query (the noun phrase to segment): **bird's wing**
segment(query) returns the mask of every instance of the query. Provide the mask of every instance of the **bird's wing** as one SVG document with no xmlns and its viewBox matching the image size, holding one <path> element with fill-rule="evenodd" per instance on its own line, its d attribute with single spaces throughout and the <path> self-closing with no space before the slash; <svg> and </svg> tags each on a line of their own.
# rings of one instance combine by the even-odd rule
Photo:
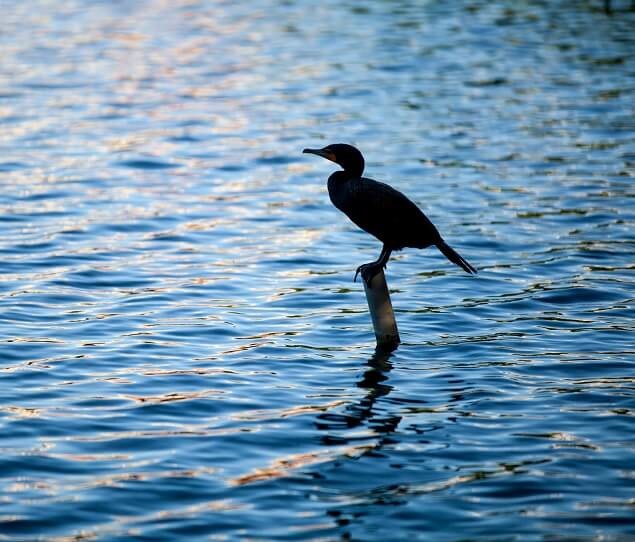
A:
<svg viewBox="0 0 635 542">
<path fill-rule="evenodd" d="M 426 246 L 432 243 L 439 235 L 435 227 L 417 206 L 401 192 L 386 184 L 371 179 L 363 178 L 350 185 L 350 199 L 351 203 L 344 211 L 354 223 L 383 242 L 395 248 L 402 248 L 406 246 Z"/>
</svg>

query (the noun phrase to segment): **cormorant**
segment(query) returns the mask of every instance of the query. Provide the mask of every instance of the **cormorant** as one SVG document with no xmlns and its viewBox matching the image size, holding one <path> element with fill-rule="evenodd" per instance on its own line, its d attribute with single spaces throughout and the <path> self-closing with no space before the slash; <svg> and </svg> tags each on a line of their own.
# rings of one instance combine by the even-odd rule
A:
<svg viewBox="0 0 635 542">
<path fill-rule="evenodd" d="M 340 165 L 344 170 L 335 172 L 328 178 L 328 191 L 332 203 L 352 220 L 355 224 L 381 241 L 383 246 L 380 256 L 376 261 L 359 266 L 355 272 L 354 282 L 360 272 L 367 285 L 380 270 L 386 266 L 392 251 L 400 250 L 406 247 L 423 248 L 434 245 L 453 263 L 461 267 L 468 273 L 477 273 L 476 269 L 448 245 L 444 241 L 437 229 L 421 210 L 402 193 L 388 185 L 362 176 L 365 163 L 361 152 L 356 148 L 347 144 L 332 144 L 320 149 L 304 149 L 303 153 L 316 154 Z"/>
</svg>

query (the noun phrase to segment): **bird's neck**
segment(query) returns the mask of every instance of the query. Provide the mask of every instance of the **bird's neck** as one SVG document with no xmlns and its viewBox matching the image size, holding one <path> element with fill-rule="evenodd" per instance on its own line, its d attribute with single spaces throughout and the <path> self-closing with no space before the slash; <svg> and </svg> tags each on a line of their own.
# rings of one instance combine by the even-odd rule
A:
<svg viewBox="0 0 635 542">
<path fill-rule="evenodd" d="M 361 171 L 359 174 L 355 172 L 348 170 L 341 170 L 333 173 L 329 178 L 329 182 L 337 183 L 338 184 L 353 180 L 359 180 L 361 177 Z"/>
</svg>

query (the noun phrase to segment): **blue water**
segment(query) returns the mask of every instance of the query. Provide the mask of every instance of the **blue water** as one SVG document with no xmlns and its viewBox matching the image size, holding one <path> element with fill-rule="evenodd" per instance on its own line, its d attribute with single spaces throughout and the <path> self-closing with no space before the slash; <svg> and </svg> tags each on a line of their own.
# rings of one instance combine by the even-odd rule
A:
<svg viewBox="0 0 635 542">
<path fill-rule="evenodd" d="M 161 0 L 98 2 L 5 2 L 0 35 L 0 540 L 240 540 L 635 541 L 635 343 L 633 331 L 635 119 L 635 15 L 628 2 L 613 1 L 614 14 L 604 14 L 601 1 L 559 2 L 417 2 Z M 338 141 L 355 143 L 367 156 L 367 175 L 393 184 L 419 203 L 453 247 L 481 271 L 471 278 L 433 249 L 395 253 L 387 272 L 403 344 L 391 356 L 374 356 L 374 339 L 362 286 L 351 282 L 355 267 L 378 256 L 380 243 L 357 229 L 329 203 L 325 183 L 334 165 L 300 151 Z"/>
</svg>

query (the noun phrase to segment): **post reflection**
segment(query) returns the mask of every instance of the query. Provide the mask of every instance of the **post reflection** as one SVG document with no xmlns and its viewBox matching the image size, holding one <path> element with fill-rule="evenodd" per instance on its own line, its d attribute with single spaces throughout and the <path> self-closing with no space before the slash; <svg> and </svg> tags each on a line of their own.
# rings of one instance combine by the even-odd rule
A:
<svg viewBox="0 0 635 542">
<path fill-rule="evenodd" d="M 395 431 L 401 419 L 401 416 L 393 415 L 377 407 L 378 400 L 389 395 L 394 387 L 386 383 L 389 379 L 388 373 L 392 370 L 393 365 L 390 360 L 391 350 L 377 348 L 367 363 L 367 368 L 356 384 L 358 388 L 366 390 L 366 394 L 362 398 L 347 405 L 341 413 L 326 412 L 318 416 L 316 423 L 318 429 L 327 432 L 321 438 L 322 443 L 327 445 L 342 444 L 370 436 L 385 435 Z M 372 435 L 361 435 L 357 432 L 351 435 L 349 430 L 365 426 L 372 431 Z M 369 446 L 375 449 L 381 446 L 381 441 Z"/>
<path fill-rule="evenodd" d="M 367 363 L 367 368 L 357 382 L 357 387 L 366 391 L 362 397 L 346 406 L 343 413 L 324 413 L 319 416 L 316 424 L 319 430 L 326 432 L 320 441 L 326 445 L 341 445 L 350 444 L 360 440 L 368 440 L 367 444 L 353 444 L 361 451 L 360 455 L 377 452 L 392 439 L 388 438 L 396 431 L 403 416 L 393 414 L 379 401 L 391 393 L 394 387 L 388 383 L 393 364 L 390 360 L 392 354 L 391 350 L 377 348 Z M 343 530 L 340 535 L 340 540 L 351 540 L 350 526 L 356 521 L 345 506 L 336 506 L 329 508 L 326 512 L 330 520 Z"/>
</svg>

